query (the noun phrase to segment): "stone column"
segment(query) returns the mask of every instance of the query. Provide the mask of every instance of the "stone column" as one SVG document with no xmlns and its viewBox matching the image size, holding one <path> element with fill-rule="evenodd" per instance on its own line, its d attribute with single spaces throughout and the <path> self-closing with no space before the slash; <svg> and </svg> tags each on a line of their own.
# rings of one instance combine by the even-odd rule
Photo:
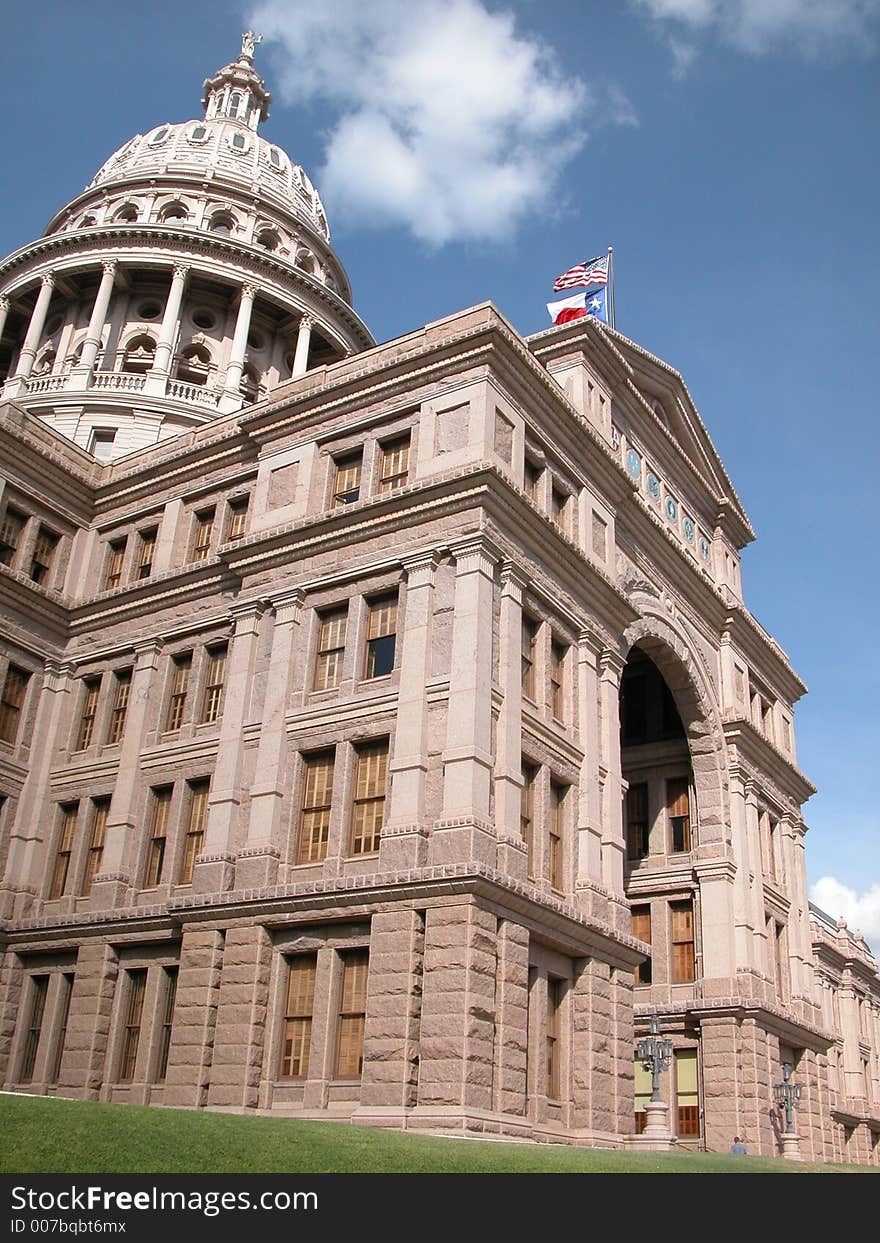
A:
<svg viewBox="0 0 880 1243">
<path fill-rule="evenodd" d="M 792 998 L 801 998 L 812 1006 L 816 1004 L 813 984 L 812 947 L 809 929 L 809 908 L 806 881 L 806 869 L 803 826 L 793 816 L 783 816 L 778 831 L 782 833 L 782 842 L 784 853 L 785 883 L 791 903 L 788 922 L 788 945 L 791 969 Z"/>
<path fill-rule="evenodd" d="M 604 918 L 605 912 L 596 908 L 597 901 L 602 902 L 594 887 L 602 885 L 602 819 L 603 773 L 598 661 L 602 642 L 590 632 L 584 631 L 579 635 L 577 678 L 578 716 L 583 754 L 578 790 L 577 821 L 578 841 L 576 887 L 579 901 L 589 913 Z"/>
<path fill-rule="evenodd" d="M 606 888 L 617 894 L 623 892 L 625 847 L 622 808 L 623 795 L 620 744 L 619 702 L 620 682 L 625 663 L 618 652 L 606 648 L 601 654 L 598 662 L 602 747 L 602 757 L 607 773 L 602 821 L 602 881 Z"/>
<path fill-rule="evenodd" d="M 304 374 L 308 368 L 308 360 L 311 332 L 314 325 L 314 319 L 307 315 L 303 315 L 300 320 L 297 334 L 292 372 L 292 378 L 298 378 Z"/>
<path fill-rule="evenodd" d="M 10 306 L 10 300 L 6 295 L 0 297 L 0 340 L 5 330 L 6 323 Z"/>
<path fill-rule="evenodd" d="M 229 928 L 226 935 L 222 974 L 219 984 L 217 1019 L 210 1081 L 207 1104 L 215 1107 L 258 1108 L 265 1052 L 269 987 L 272 958 L 272 944 L 269 934 L 262 926 L 248 925 Z"/>
<path fill-rule="evenodd" d="M 162 1102 L 166 1106 L 197 1107 L 206 1105 L 210 1083 L 225 940 L 225 932 L 197 927 L 184 929 L 181 945 L 178 983 L 165 1086 Z"/>
<path fill-rule="evenodd" d="M 497 1113 L 521 1116 L 526 1123 L 528 1112 L 527 1080 L 528 1060 L 528 1002 L 529 934 L 526 928 L 510 919 L 499 920 L 497 936 L 497 969 L 495 993 L 495 1011 L 496 1019 L 494 1048 L 493 1107 Z"/>
<path fill-rule="evenodd" d="M 495 785 L 495 822 L 499 845 L 498 867 L 516 879 L 525 880 L 527 873 L 527 848 L 521 832 L 521 809 L 523 782 L 522 763 L 522 605 L 525 580 L 511 563 L 502 566 L 499 637 L 499 680 L 503 696 L 496 728 Z"/>
<path fill-rule="evenodd" d="M 429 852 L 430 863 L 441 863 L 477 859 L 494 867 L 496 859 L 496 845 L 493 826 L 489 822 L 491 774 L 492 770 L 493 582 L 496 557 L 482 534 L 459 541 L 452 548 L 456 564 L 452 645 L 443 785 L 443 819 L 434 825 Z"/>
<path fill-rule="evenodd" d="M 16 370 L 5 393 L 6 397 L 13 397 L 26 390 L 26 381 L 32 371 L 36 354 L 43 332 L 54 288 L 55 280 L 54 273 L 49 272 L 42 275 L 40 289 L 31 316 L 25 338 L 20 351 Z"/>
<path fill-rule="evenodd" d="M 66 1042 L 57 1094 L 95 1100 L 105 1094 L 101 1091 L 115 1076 L 116 1068 L 106 1065 L 114 998 L 119 967 L 115 949 L 101 938 L 89 938 L 80 946 L 77 956 L 75 977 L 68 1015 Z"/>
<path fill-rule="evenodd" d="M 114 284 L 117 265 L 115 259 L 102 262 L 102 274 L 91 315 L 79 362 L 71 370 L 68 387 L 82 388 L 88 386 L 93 374 Z"/>
<path fill-rule="evenodd" d="M 427 852 L 425 816 L 426 812 L 426 782 L 428 763 L 428 718 L 427 685 L 431 671 L 435 573 L 440 554 L 430 551 L 403 558 L 406 586 L 399 668 L 398 702 L 394 749 L 389 769 L 393 775 L 387 821 L 383 827 L 380 845 L 380 870 L 387 871 L 416 866 L 425 862 Z"/>
<path fill-rule="evenodd" d="M 614 1025 L 612 987 L 612 970 L 609 964 L 595 958 L 583 958 L 576 962 L 571 994 L 572 1032 L 572 1125 L 606 1135 L 617 1131 L 617 1117 L 615 1075 L 616 1068 L 611 1055 L 614 1041 Z M 630 1053 L 628 1073 L 632 1075 L 631 1060 L 634 1055 L 634 1048 Z"/>
<path fill-rule="evenodd" d="M 759 968 L 755 958 L 750 889 L 751 862 L 749 849 L 745 784 L 738 770 L 730 770 L 730 794 L 732 845 L 736 872 L 734 884 L 735 952 L 736 970 L 754 972 Z"/>
<path fill-rule="evenodd" d="M 138 863 L 138 838 L 136 809 L 140 792 L 140 761 L 145 735 L 152 723 L 149 717 L 152 687 L 158 668 L 161 640 L 151 639 L 135 646 L 135 665 L 133 670 L 124 730 L 120 747 L 118 772 L 108 816 L 100 872 L 94 877 L 90 901 L 94 909 L 108 910 L 122 904 L 128 899 L 130 888 L 139 879 L 131 874 Z"/>
<path fill-rule="evenodd" d="M 229 359 L 227 363 L 225 383 L 223 393 L 223 401 L 227 403 L 224 412 L 238 408 L 241 402 L 240 386 L 253 305 L 257 290 L 254 285 L 244 284 L 241 290 L 238 311 Z"/>
<path fill-rule="evenodd" d="M 250 794 L 250 812 L 245 845 L 237 855 L 235 884 L 238 889 L 273 884 L 277 876 L 282 830 L 282 814 L 287 788 L 287 755 L 286 714 L 288 708 L 300 611 L 303 597 L 300 591 L 275 596 L 272 643 L 264 702 L 262 707 L 260 736 Z"/>
<path fill-rule="evenodd" d="M 152 366 L 147 374 L 145 392 L 149 395 L 165 395 L 173 348 L 177 338 L 182 300 L 189 267 L 182 265 L 175 265 Z"/>
<path fill-rule="evenodd" d="M 753 879 L 750 889 L 750 915 L 753 932 L 753 959 L 757 972 L 766 979 L 772 977 L 772 948 L 767 943 L 767 938 L 763 894 L 763 869 L 759 817 L 756 786 L 752 780 L 745 780 L 744 788 L 747 839 L 749 847 L 750 869 Z"/>
<path fill-rule="evenodd" d="M 400 1125 L 406 1111 L 415 1105 L 419 1075 L 419 1043 L 422 1002 L 425 916 L 412 909 L 398 908 L 372 915 L 370 938 L 370 960 L 364 1041 L 364 1060 L 360 1104 L 354 1115 L 356 1121 L 375 1125 Z"/>
</svg>

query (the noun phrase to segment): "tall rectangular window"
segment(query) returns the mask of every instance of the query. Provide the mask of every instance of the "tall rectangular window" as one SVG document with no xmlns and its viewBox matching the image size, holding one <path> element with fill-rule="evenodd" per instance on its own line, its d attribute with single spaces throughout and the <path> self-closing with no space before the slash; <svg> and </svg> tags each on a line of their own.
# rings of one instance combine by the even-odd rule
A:
<svg viewBox="0 0 880 1243">
<path fill-rule="evenodd" d="M 523 780 L 521 795 L 521 833 L 527 847 L 527 872 L 530 879 L 534 879 L 534 789 L 537 772 L 537 767 L 523 762 L 522 768 Z"/>
<path fill-rule="evenodd" d="M 200 561 L 207 559 L 210 549 L 214 526 L 215 512 L 213 507 L 196 514 L 193 540 L 192 561 Z"/>
<path fill-rule="evenodd" d="M 297 858 L 298 863 L 308 863 L 322 860 L 326 857 L 329 832 L 335 755 L 332 750 L 306 757 L 303 802 Z"/>
<path fill-rule="evenodd" d="M 224 644 L 207 650 L 208 662 L 203 699 L 202 718 L 202 723 L 212 723 L 217 721 L 221 715 L 224 684 L 228 650 L 228 646 Z"/>
<path fill-rule="evenodd" d="M 170 732 L 178 730 L 181 726 L 184 719 L 192 661 L 192 652 L 178 654 L 172 660 L 172 669 L 171 692 L 166 727 L 166 731 Z"/>
<path fill-rule="evenodd" d="M 138 557 L 137 574 L 137 579 L 146 579 L 151 575 L 154 561 L 158 533 L 157 528 L 140 531 L 140 545 Z"/>
<path fill-rule="evenodd" d="M 76 750 L 86 750 L 91 744 L 98 707 L 101 683 L 101 678 L 92 678 L 84 680 L 84 698 L 77 739 Z"/>
<path fill-rule="evenodd" d="M 408 433 L 381 446 L 381 455 L 379 473 L 379 493 L 388 493 L 404 486 L 408 480 L 409 469 L 410 435 Z"/>
<path fill-rule="evenodd" d="M 553 717 L 559 721 L 564 721 L 565 715 L 564 674 L 567 648 L 563 645 L 554 641 L 551 646 L 551 669 L 550 673 L 551 695 L 551 708 Z"/>
<path fill-rule="evenodd" d="M 651 906 L 647 904 L 632 907 L 632 933 L 633 937 L 650 945 L 652 941 L 651 914 Z M 652 960 L 650 955 L 644 962 L 637 964 L 634 970 L 634 981 L 636 985 L 649 985 L 652 981 Z"/>
<path fill-rule="evenodd" d="M 533 502 L 539 503 L 540 497 L 540 485 L 543 471 L 540 465 L 526 458 L 524 465 L 524 489 L 526 493 Z"/>
<path fill-rule="evenodd" d="M 188 783 L 190 796 L 189 815 L 185 838 L 183 859 L 179 884 L 192 884 L 195 861 L 202 848 L 206 825 L 209 788 L 209 780 Z"/>
<path fill-rule="evenodd" d="M 74 973 L 64 973 L 61 978 L 61 992 L 58 1004 L 58 1029 L 52 1066 L 50 1072 L 48 1081 L 53 1084 L 58 1083 L 66 1040 L 71 1000 L 74 981 Z"/>
<path fill-rule="evenodd" d="M 693 904 L 691 900 L 670 903 L 672 951 L 672 983 L 692 982 L 695 978 L 695 957 Z"/>
<path fill-rule="evenodd" d="M 627 855 L 630 860 L 636 860 L 647 857 L 649 849 L 648 784 L 643 782 L 630 785 L 626 795 L 626 817 Z"/>
<path fill-rule="evenodd" d="M 771 929 L 774 935 L 773 942 L 777 988 L 779 1000 L 785 1003 L 789 998 L 789 971 L 786 930 L 785 925 L 774 921 Z"/>
<path fill-rule="evenodd" d="M 46 975 L 30 976 L 30 1003 L 28 1023 L 20 1077 L 22 1082 L 30 1082 L 33 1077 L 40 1040 L 50 977 Z"/>
<path fill-rule="evenodd" d="M 538 623 L 524 615 L 522 619 L 521 634 L 521 666 L 522 694 L 534 701 L 536 697 L 535 661 L 537 641 Z"/>
<path fill-rule="evenodd" d="M 363 1062 L 363 1041 L 365 1021 L 369 953 L 366 949 L 349 951 L 342 955 L 343 966 L 338 1025 L 336 1077 L 340 1079 L 352 1079 L 361 1077 Z"/>
<path fill-rule="evenodd" d="M 571 497 L 569 493 L 553 485 L 551 492 L 551 517 L 562 529 L 565 533 L 569 534 L 570 520 Z"/>
<path fill-rule="evenodd" d="M 645 675 L 639 674 L 623 678 L 621 686 L 621 723 L 622 741 L 624 745 L 641 743 L 645 739 L 647 732 L 647 679 Z"/>
<path fill-rule="evenodd" d="M 695 1137 L 700 1135 L 700 1119 L 697 1056 L 697 1049 L 674 1050 L 677 1118 L 677 1132 L 679 1136 Z"/>
<path fill-rule="evenodd" d="M 8 506 L 0 526 L 0 564 L 12 566 L 19 543 L 27 521 L 27 516 Z"/>
<path fill-rule="evenodd" d="M 178 981 L 178 967 L 165 967 L 164 972 L 164 994 L 162 1002 L 162 1021 L 159 1036 L 159 1046 L 156 1070 L 156 1082 L 163 1082 L 166 1078 Z"/>
<path fill-rule="evenodd" d="M 391 673 L 394 665 L 395 654 L 398 600 L 396 595 L 373 601 L 369 606 L 365 668 L 364 675 L 366 679 L 383 676 Z"/>
<path fill-rule="evenodd" d="M 378 850 L 385 811 L 389 743 L 387 739 L 358 749 L 355 777 L 353 816 L 352 854 L 372 853 Z"/>
<path fill-rule="evenodd" d="M 90 893 L 95 875 L 99 873 L 104 851 L 107 821 L 110 805 L 110 798 L 93 801 L 92 823 L 81 894 L 86 897 Z"/>
<path fill-rule="evenodd" d="M 280 1075 L 284 1078 L 306 1079 L 308 1075 L 310 1046 L 312 1029 L 317 955 L 300 955 L 289 960 L 285 1011 L 281 1053 Z"/>
<path fill-rule="evenodd" d="M 48 580 L 54 556 L 60 537 L 43 526 L 39 526 L 31 561 L 30 576 L 33 581 L 38 584 L 43 584 Z"/>
<path fill-rule="evenodd" d="M 568 787 L 551 781 L 550 789 L 551 793 L 549 835 L 549 876 L 551 887 L 560 893 L 564 887 L 564 866 L 565 812 Z"/>
<path fill-rule="evenodd" d="M 314 690 L 323 690 L 335 688 L 341 680 L 346 637 L 348 608 L 345 607 L 320 615 L 317 657 L 314 682 Z"/>
<path fill-rule="evenodd" d="M 116 672 L 114 680 L 114 697 L 107 739 L 108 745 L 118 744 L 123 736 L 130 694 L 132 675 L 132 670 L 121 670 Z"/>
<path fill-rule="evenodd" d="M 127 540 L 124 538 L 109 542 L 108 556 L 103 587 L 103 591 L 115 588 L 121 584 Z"/>
<path fill-rule="evenodd" d="M 23 706 L 30 674 L 25 670 L 10 664 L 7 669 L 0 701 L 0 740 L 10 744 L 15 744 L 18 734 Z"/>
<path fill-rule="evenodd" d="M 147 973 L 145 969 L 131 971 L 127 973 L 127 993 L 125 1013 L 125 1020 L 119 1070 L 119 1080 L 123 1082 L 130 1081 L 134 1078 L 141 1027 Z"/>
<path fill-rule="evenodd" d="M 362 469 L 362 451 L 358 451 L 335 460 L 335 473 L 333 489 L 333 508 L 339 508 L 357 501 L 360 496 Z"/>
<path fill-rule="evenodd" d="M 549 977 L 547 984 L 546 1058 L 547 1096 L 553 1100 L 559 1100 L 561 1096 L 560 1015 L 564 985 L 564 981 L 557 978 Z"/>
<path fill-rule="evenodd" d="M 242 497 L 229 502 L 225 541 L 234 541 L 243 537 L 246 530 L 249 501 L 249 497 Z"/>
<path fill-rule="evenodd" d="M 62 897 L 65 891 L 76 832 L 79 803 L 71 803 L 60 808 L 62 817 L 60 834 L 48 896 L 52 900 Z"/>
<path fill-rule="evenodd" d="M 173 786 L 155 788 L 153 792 L 153 802 L 151 824 L 151 836 L 148 844 L 147 863 L 144 883 L 147 888 L 154 887 L 161 883 L 166 849 Z"/>
<path fill-rule="evenodd" d="M 667 804 L 667 812 L 669 827 L 669 850 L 674 853 L 690 851 L 691 847 L 691 837 L 689 783 L 687 778 L 669 779 L 666 784 Z"/>
</svg>

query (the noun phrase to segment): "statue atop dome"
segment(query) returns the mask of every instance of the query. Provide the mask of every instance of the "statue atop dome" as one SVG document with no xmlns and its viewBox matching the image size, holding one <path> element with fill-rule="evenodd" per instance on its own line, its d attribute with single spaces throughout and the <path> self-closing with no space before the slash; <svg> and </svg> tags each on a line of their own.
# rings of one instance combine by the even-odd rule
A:
<svg viewBox="0 0 880 1243">
<path fill-rule="evenodd" d="M 252 30 L 248 30 L 243 33 L 241 44 L 240 58 L 252 63 L 256 45 L 262 43 L 264 36 Z"/>
</svg>

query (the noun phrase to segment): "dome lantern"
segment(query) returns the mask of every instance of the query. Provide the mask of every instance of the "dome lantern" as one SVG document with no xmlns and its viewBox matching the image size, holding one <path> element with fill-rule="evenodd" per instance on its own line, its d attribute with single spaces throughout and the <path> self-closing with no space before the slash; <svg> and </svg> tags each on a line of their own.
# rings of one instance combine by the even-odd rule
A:
<svg viewBox="0 0 880 1243">
<path fill-rule="evenodd" d="M 205 79 L 203 86 L 205 93 L 202 103 L 205 110 L 205 120 L 212 120 L 220 118 L 239 122 L 256 133 L 260 122 L 268 119 L 271 94 L 266 90 L 264 81 L 253 67 L 254 46 L 262 41 L 262 37 L 249 30 L 243 34 L 241 50 L 238 59 L 218 70 L 214 77 Z"/>
</svg>

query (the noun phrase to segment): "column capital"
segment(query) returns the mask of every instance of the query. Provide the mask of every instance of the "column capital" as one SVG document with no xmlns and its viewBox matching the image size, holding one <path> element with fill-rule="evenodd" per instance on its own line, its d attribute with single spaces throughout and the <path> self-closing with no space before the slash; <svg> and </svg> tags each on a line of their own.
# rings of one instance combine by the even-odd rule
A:
<svg viewBox="0 0 880 1243">
<path fill-rule="evenodd" d="M 622 656 L 617 650 L 610 648 L 603 648 L 598 659 L 599 672 L 603 677 L 607 676 L 609 680 L 613 680 L 619 684 L 626 662 Z"/>
<path fill-rule="evenodd" d="M 250 300 L 254 299 L 259 291 L 259 287 L 255 283 L 246 282 L 241 287 L 240 294 L 241 298 L 246 298 Z"/>
<path fill-rule="evenodd" d="M 506 560 L 502 562 L 500 575 L 502 588 L 502 594 L 517 601 L 521 605 L 523 593 L 528 585 L 529 580 L 521 569 L 513 561 Z"/>
<path fill-rule="evenodd" d="M 406 555 L 400 560 L 406 574 L 408 589 L 423 585 L 429 584 L 441 559 L 440 553 L 436 550 L 429 550 Z"/>
<path fill-rule="evenodd" d="M 307 314 L 301 316 L 299 321 L 298 328 L 305 330 L 310 330 L 314 327 L 316 322 L 314 316 Z"/>
<path fill-rule="evenodd" d="M 115 259 L 110 259 L 108 260 L 104 260 L 101 265 L 104 273 L 110 275 L 115 275 L 118 265 L 118 261 Z"/>
<path fill-rule="evenodd" d="M 191 270 L 188 264 L 174 264 L 172 271 L 173 278 L 180 280 L 185 280 Z"/>
<path fill-rule="evenodd" d="M 467 573 L 479 572 L 489 576 L 493 576 L 495 567 L 501 556 L 492 542 L 482 532 L 461 538 L 450 544 L 450 550 L 455 560 L 455 571 L 457 577 Z"/>
<path fill-rule="evenodd" d="M 229 609 L 230 615 L 233 622 L 235 635 L 241 633 L 248 622 L 255 623 L 261 619 L 270 606 L 266 600 L 262 599 L 239 601 L 231 605 Z"/>
<path fill-rule="evenodd" d="M 50 288 L 54 288 L 56 278 L 54 272 L 46 272 L 41 275 L 41 284 Z"/>
<path fill-rule="evenodd" d="M 578 636 L 578 646 L 582 657 L 593 655 L 594 663 L 598 663 L 598 659 L 602 652 L 608 650 L 608 638 L 593 629 L 587 627 L 580 630 Z"/>
<path fill-rule="evenodd" d="M 10 309 L 11 303 L 10 298 L 6 295 L 0 295 L 0 312 L 6 312 Z"/>
<path fill-rule="evenodd" d="M 156 659 L 164 646 L 164 640 L 160 637 L 153 637 L 133 643 L 136 668 L 145 668 L 154 667 Z"/>
</svg>

